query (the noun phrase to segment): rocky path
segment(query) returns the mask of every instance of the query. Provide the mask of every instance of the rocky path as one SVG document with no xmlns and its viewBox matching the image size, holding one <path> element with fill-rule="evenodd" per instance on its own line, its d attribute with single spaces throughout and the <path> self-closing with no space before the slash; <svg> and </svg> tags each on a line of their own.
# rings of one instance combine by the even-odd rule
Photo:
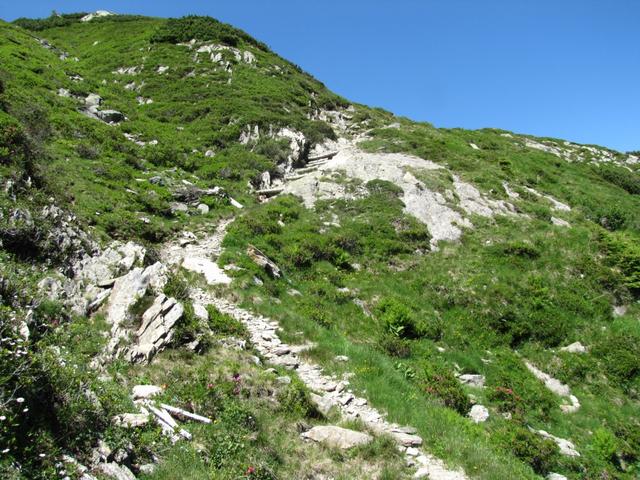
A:
<svg viewBox="0 0 640 480">
<path fill-rule="evenodd" d="M 446 467 L 443 461 L 429 454 L 420 448 L 423 442 L 414 428 L 398 425 L 387 421 L 384 414 L 369 405 L 365 398 L 356 396 L 349 388 L 348 378 L 342 379 L 323 373 L 321 367 L 300 356 L 301 352 L 309 348 L 309 345 L 289 345 L 281 341 L 278 335 L 278 323 L 268 318 L 255 314 L 209 292 L 201 289 L 192 289 L 191 296 L 195 305 L 214 305 L 218 310 L 231 316 L 243 323 L 249 331 L 253 345 L 268 362 L 274 365 L 281 365 L 290 370 L 295 370 L 299 377 L 313 393 L 312 398 L 320 411 L 326 413 L 334 407 L 347 419 L 359 419 L 373 432 L 380 434 L 389 434 L 396 440 L 400 449 L 404 452 L 408 465 L 418 468 L 414 478 L 428 478 L 434 480 L 465 480 L 469 478 L 460 470 L 451 470 Z M 184 268 L 204 274 L 209 284 L 229 284 L 230 278 L 215 263 L 215 258 L 221 253 L 221 244 L 230 221 L 222 221 L 214 233 L 196 241 L 191 234 L 187 234 L 177 242 L 166 247 L 162 252 L 163 261 L 168 264 L 180 263 Z"/>
</svg>

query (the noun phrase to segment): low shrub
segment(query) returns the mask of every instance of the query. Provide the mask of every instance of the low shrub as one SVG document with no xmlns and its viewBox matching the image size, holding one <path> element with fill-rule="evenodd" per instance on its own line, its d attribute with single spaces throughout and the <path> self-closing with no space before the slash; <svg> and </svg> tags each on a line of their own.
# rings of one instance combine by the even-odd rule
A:
<svg viewBox="0 0 640 480">
<path fill-rule="evenodd" d="M 531 466 L 534 471 L 540 475 L 546 475 L 556 466 L 559 461 L 559 448 L 553 441 L 546 439 L 524 427 L 514 423 L 504 423 L 501 427 L 493 432 L 492 439 L 498 446 L 506 452 L 513 454 L 521 460 Z"/>
<path fill-rule="evenodd" d="M 450 370 L 443 365 L 427 363 L 417 374 L 417 379 L 418 384 L 423 391 L 437 399 L 445 406 L 453 409 L 462 415 L 466 415 L 471 407 L 471 404 L 460 383 Z"/>
<path fill-rule="evenodd" d="M 244 32 L 230 25 L 220 22 L 212 17 L 191 15 L 180 18 L 172 18 L 167 20 L 165 24 L 156 31 L 151 38 L 150 41 L 154 43 L 180 43 L 187 42 L 193 39 L 201 41 L 212 41 L 235 47 L 245 43 L 261 49 L 268 52 L 268 47 L 263 43 L 256 40 Z"/>
<path fill-rule="evenodd" d="M 207 305 L 206 309 L 209 317 L 208 321 L 210 329 L 216 334 L 230 336 L 234 336 L 248 339 L 249 335 L 245 326 L 239 321 L 227 314 L 221 312 L 213 305 Z"/>
</svg>

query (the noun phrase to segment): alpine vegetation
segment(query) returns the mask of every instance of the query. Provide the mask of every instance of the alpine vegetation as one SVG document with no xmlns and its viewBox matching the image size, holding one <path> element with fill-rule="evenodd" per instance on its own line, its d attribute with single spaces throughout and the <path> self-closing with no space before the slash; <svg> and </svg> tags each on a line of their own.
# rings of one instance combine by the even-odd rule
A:
<svg viewBox="0 0 640 480">
<path fill-rule="evenodd" d="M 364 479 L 637 479 L 640 471 L 640 159 L 637 154 L 496 130 L 439 129 L 344 99 L 245 32 L 206 16 L 167 19 L 122 15 L 102 10 L 0 23 L 0 477 L 10 479 Z"/>
</svg>

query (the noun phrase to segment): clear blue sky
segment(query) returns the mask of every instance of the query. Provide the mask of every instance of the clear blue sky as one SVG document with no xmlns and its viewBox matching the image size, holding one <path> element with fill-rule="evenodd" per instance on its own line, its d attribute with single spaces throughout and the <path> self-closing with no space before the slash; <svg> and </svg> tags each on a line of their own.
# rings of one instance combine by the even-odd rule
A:
<svg viewBox="0 0 640 480">
<path fill-rule="evenodd" d="M 474 128 L 495 127 L 531 134 L 564 138 L 583 143 L 594 143 L 622 150 L 640 150 L 640 0 L 239 0 L 210 0 L 82 1 L 28 0 L 24 2 L 0 1 L 0 18 L 11 20 L 20 16 L 37 17 L 48 16 L 53 9 L 62 12 L 103 10 L 159 16 L 180 16 L 188 14 L 207 14 L 239 27 L 266 43 L 284 57 L 300 65 L 338 93 L 354 101 L 382 107 L 413 119 L 430 121 L 437 126 Z"/>
</svg>

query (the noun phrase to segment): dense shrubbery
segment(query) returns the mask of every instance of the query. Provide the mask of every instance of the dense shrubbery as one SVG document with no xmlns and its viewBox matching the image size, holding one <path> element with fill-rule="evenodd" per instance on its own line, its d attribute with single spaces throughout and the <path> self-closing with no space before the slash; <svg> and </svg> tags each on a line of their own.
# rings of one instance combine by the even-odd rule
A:
<svg viewBox="0 0 640 480">
<path fill-rule="evenodd" d="M 151 41 L 157 43 L 178 43 L 187 42 L 193 39 L 201 41 L 213 41 L 234 47 L 244 43 L 254 46 L 263 50 L 268 51 L 268 47 L 242 31 L 230 25 L 220 22 L 213 18 L 205 16 L 187 16 L 176 19 L 170 19 L 152 36 Z"/>
<path fill-rule="evenodd" d="M 612 233 L 602 232 L 600 237 L 603 248 L 611 264 L 620 271 L 625 284 L 629 289 L 637 294 L 640 293 L 640 238 L 635 234 L 631 232 L 616 232 Z"/>
<path fill-rule="evenodd" d="M 34 31 L 40 31 L 51 28 L 64 27 L 80 21 L 83 16 L 87 15 L 87 13 L 58 14 L 54 12 L 50 17 L 41 19 L 19 18 L 13 21 L 13 23 L 23 28 Z"/>
<path fill-rule="evenodd" d="M 433 396 L 446 406 L 455 410 L 462 415 L 466 415 L 471 407 L 471 403 L 461 386 L 458 380 L 449 369 L 444 366 L 437 364 L 425 364 L 422 370 L 417 373 L 416 381 L 422 390 L 428 394 Z"/>
<path fill-rule="evenodd" d="M 524 462 L 530 465 L 537 474 L 544 475 L 550 472 L 560 459 L 558 446 L 552 441 L 545 439 L 519 424 L 505 423 L 501 427 L 493 432 L 493 441 L 506 451 L 513 454 Z"/>
<path fill-rule="evenodd" d="M 511 414 L 516 421 L 521 421 L 525 418 L 535 418 L 548 419 L 553 408 L 557 407 L 557 403 L 554 397 L 526 368 L 519 357 L 510 352 L 502 352 L 497 355 L 487 375 L 487 385 L 489 389 L 488 397 L 497 407 L 499 411 Z"/>
<path fill-rule="evenodd" d="M 638 195 L 640 194 L 640 176 L 637 174 L 625 169 L 617 167 L 600 165 L 602 166 L 594 167 L 598 175 L 617 186 L 627 191 L 628 193 Z"/>
</svg>

